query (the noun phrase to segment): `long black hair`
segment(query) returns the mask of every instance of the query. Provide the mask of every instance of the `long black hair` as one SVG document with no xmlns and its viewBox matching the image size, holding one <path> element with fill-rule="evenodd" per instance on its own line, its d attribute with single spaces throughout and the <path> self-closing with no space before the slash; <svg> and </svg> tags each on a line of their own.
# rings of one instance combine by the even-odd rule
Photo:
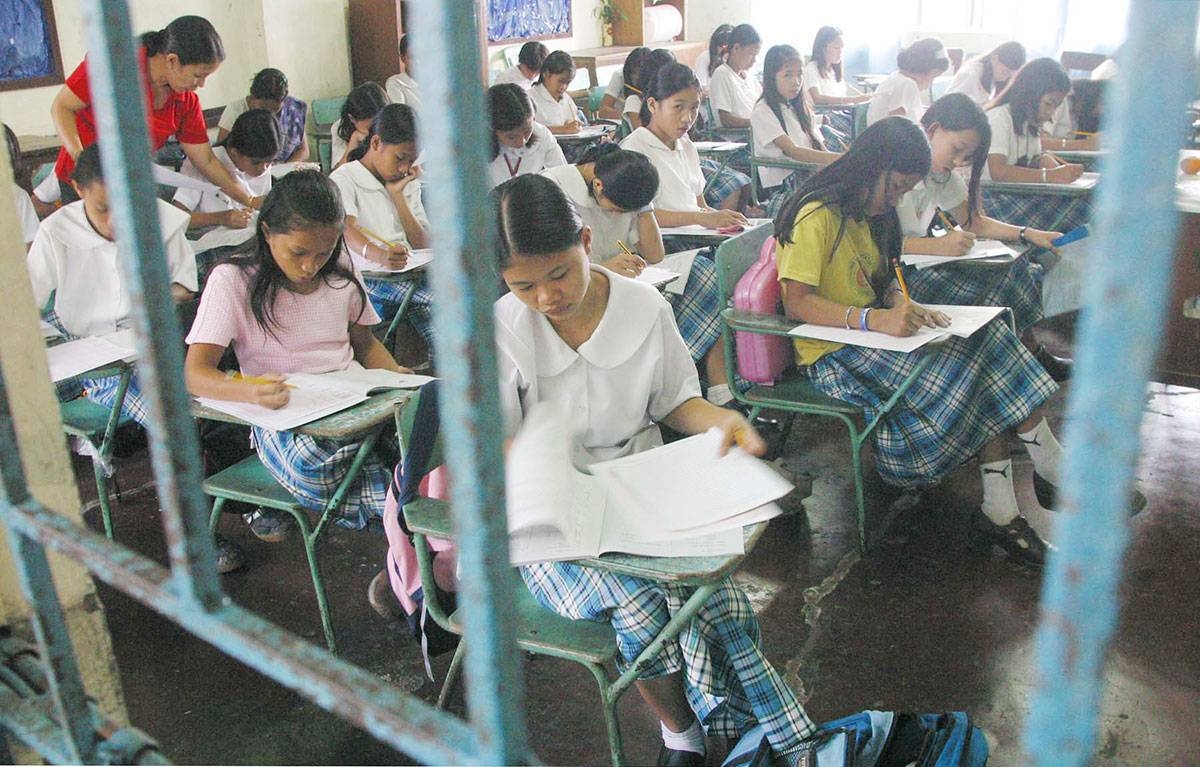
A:
<svg viewBox="0 0 1200 767">
<path fill-rule="evenodd" d="M 1105 80 L 1077 79 L 1072 81 L 1072 90 L 1069 96 L 1070 102 L 1070 110 L 1075 130 L 1088 133 L 1095 133 L 1100 131 L 1100 121 L 1106 84 Z"/>
<path fill-rule="evenodd" d="M 891 115 L 873 124 L 855 139 L 846 153 L 811 177 L 784 203 L 775 220 L 775 235 L 780 245 L 793 243 L 793 232 L 802 209 L 810 203 L 819 203 L 808 215 L 824 207 L 837 208 L 840 220 L 838 232 L 828 255 L 831 260 L 844 235 L 848 219 L 861 220 L 868 217 L 871 234 L 885 260 L 881 275 L 872 275 L 872 283 L 878 286 L 886 274 L 886 262 L 900 255 L 903 239 L 896 210 L 892 208 L 877 216 L 869 216 L 868 204 L 875 185 L 881 176 L 890 172 L 924 176 L 928 174 L 931 164 L 930 148 L 921 128 L 906 118 Z"/>
<path fill-rule="evenodd" d="M 350 92 L 343 103 L 341 110 L 341 118 L 338 130 L 338 135 L 342 141 L 349 141 L 355 130 L 355 121 L 375 117 L 390 101 L 385 90 L 377 83 L 369 81 L 361 84 Z"/>
<path fill-rule="evenodd" d="M 921 124 L 928 131 L 936 124 L 946 131 L 973 131 L 978 135 L 979 143 L 975 153 L 971 158 L 971 169 L 968 185 L 968 219 L 965 223 L 969 225 L 980 208 L 979 188 L 983 169 L 989 152 L 991 139 L 991 128 L 984 112 L 970 97 L 963 93 L 954 93 L 943 96 L 934 102 L 922 117 Z"/>
<path fill-rule="evenodd" d="M 276 116 L 264 109 L 250 109 L 237 117 L 227 137 L 220 144 L 228 148 L 232 148 L 245 157 L 252 160 L 274 159 L 278 153 L 281 142 L 281 129 Z"/>
<path fill-rule="evenodd" d="M 542 84 L 547 75 L 556 75 L 575 71 L 576 67 L 570 54 L 565 51 L 557 50 L 550 53 L 543 62 L 537 79 L 534 84 Z"/>
<path fill-rule="evenodd" d="M 724 62 L 729 46 L 729 35 L 735 28 L 730 24 L 724 23 L 717 26 L 710 37 L 708 49 L 709 57 L 707 72 L 709 76 Z"/>
<path fill-rule="evenodd" d="M 203 17 L 192 15 L 186 15 L 174 19 L 163 29 L 144 33 L 141 37 L 141 43 L 149 56 L 161 54 L 173 54 L 177 56 L 181 65 L 221 63 L 226 59 L 222 39 L 211 23 Z"/>
<path fill-rule="evenodd" d="M 1014 130 L 1017 134 L 1040 135 L 1041 123 L 1038 117 L 1041 99 L 1048 93 L 1054 92 L 1069 93 L 1071 89 L 1071 82 L 1066 71 L 1059 62 L 1049 58 L 1037 58 L 1023 65 L 1006 87 L 986 108 L 992 109 L 1006 104 L 1010 105 Z"/>
<path fill-rule="evenodd" d="M 354 161 L 362 159 L 370 148 L 371 141 L 375 136 L 379 136 L 383 144 L 393 145 L 416 141 L 415 115 L 411 107 L 405 104 L 387 104 L 378 114 L 373 121 L 368 135 L 364 141 L 349 154 L 348 161 Z"/>
<path fill-rule="evenodd" d="M 496 84 L 488 89 L 488 111 L 491 129 L 490 134 L 493 161 L 500 153 L 500 146 L 495 132 L 513 130 L 532 118 L 534 112 L 532 102 L 526 90 L 515 83 Z M 525 146 L 532 146 L 538 139 L 535 131 Z"/>
<path fill-rule="evenodd" d="M 535 41 L 528 41 L 522 45 L 519 51 L 518 58 L 518 63 L 523 65 L 532 70 L 540 72 L 541 67 L 545 59 L 549 55 L 549 50 L 543 43 Z"/>
<path fill-rule="evenodd" d="M 843 78 L 843 68 L 842 61 L 831 65 L 826 58 L 826 50 L 830 43 L 837 38 L 842 36 L 842 30 L 831 26 L 823 26 L 818 31 L 814 39 L 812 51 L 811 60 L 817 64 L 819 74 L 824 77 L 832 72 L 836 81 L 840 82 Z"/>
<path fill-rule="evenodd" d="M 673 95 L 689 88 L 699 88 L 699 84 L 695 74 L 690 67 L 678 62 L 670 62 L 658 69 L 652 82 L 647 83 L 647 89 L 643 95 L 643 101 L 639 117 L 643 125 L 648 127 L 651 117 L 649 106 L 649 99 L 653 98 L 660 103 Z"/>
<path fill-rule="evenodd" d="M 530 256 L 544 256 L 558 253 L 581 242 L 584 223 L 576 207 L 557 184 L 550 178 L 537 174 L 525 174 L 511 179 L 498 186 L 492 194 L 497 218 L 497 260 L 501 271 L 511 265 L 513 255 Z"/>
<path fill-rule="evenodd" d="M 644 126 L 648 121 L 648 111 L 645 105 L 646 100 L 659 71 L 665 65 L 676 61 L 674 54 L 670 50 L 663 48 L 651 50 L 643 61 L 638 74 L 637 82 L 638 94 L 642 102 L 642 107 L 639 113 L 639 119 Z"/>
<path fill-rule="evenodd" d="M 622 95 L 626 97 L 643 93 L 636 85 L 640 71 L 646 59 L 652 51 L 648 47 L 642 46 L 633 49 L 627 56 L 622 68 L 622 76 L 623 86 Z"/>
<path fill-rule="evenodd" d="M 783 109 L 790 109 L 795 115 L 805 133 L 810 139 L 814 148 L 822 148 L 823 144 L 814 126 L 814 120 L 802 87 L 795 98 L 787 101 L 778 90 L 776 76 L 788 64 L 802 62 L 801 56 L 795 48 L 789 45 L 776 45 L 768 50 L 764 60 L 762 100 L 767 104 L 786 132 L 786 125 Z"/>
<path fill-rule="evenodd" d="M 592 164 L 595 177 L 601 181 L 604 196 L 624 212 L 639 210 L 649 204 L 657 194 L 659 186 L 659 176 L 657 170 L 647 157 L 641 153 L 622 149 L 614 142 L 600 142 L 589 147 L 579 159 L 577 165 Z M 589 194 L 594 195 L 594 189 L 589 189 Z"/>
<path fill-rule="evenodd" d="M 274 68 L 266 68 L 257 72 L 252 80 L 249 93 L 251 97 L 264 101 L 274 101 L 282 103 L 287 97 L 289 92 L 289 84 L 286 76 L 281 70 Z"/>
<path fill-rule="evenodd" d="M 260 208 L 256 235 L 227 261 L 249 274 L 249 305 L 257 323 L 263 331 L 273 336 L 277 324 L 273 315 L 275 301 L 281 288 L 286 289 L 287 278 L 273 258 L 265 232 L 266 227 L 274 235 L 316 227 L 335 226 L 340 231 L 344 228 L 345 216 L 339 192 L 333 182 L 317 170 L 299 170 L 288 174 L 275 182 Z M 368 300 L 365 290 L 350 268 L 339 262 L 344 249 L 343 239 L 340 235 L 333 254 L 317 274 L 318 278 L 331 288 L 342 289 L 353 285 L 360 297 L 360 318 L 365 310 Z"/>
<path fill-rule="evenodd" d="M 994 55 L 1006 67 L 1014 72 L 1021 68 L 1026 62 L 1026 51 L 1023 45 L 1015 40 L 1002 43 L 986 54 L 980 57 L 982 65 L 982 76 L 980 82 L 986 92 L 991 93 L 996 83 L 991 59 Z"/>
</svg>

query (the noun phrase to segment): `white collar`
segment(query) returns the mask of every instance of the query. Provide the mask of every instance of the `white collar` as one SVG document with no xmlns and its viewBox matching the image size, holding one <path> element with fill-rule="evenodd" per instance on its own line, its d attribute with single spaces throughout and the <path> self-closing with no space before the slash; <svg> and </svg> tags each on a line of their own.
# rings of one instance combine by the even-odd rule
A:
<svg viewBox="0 0 1200 767">
<path fill-rule="evenodd" d="M 377 191 L 385 189 L 384 185 L 377 179 L 373 173 L 362 164 L 361 160 L 344 163 L 336 172 L 345 176 L 358 187 L 367 191 Z"/>
</svg>

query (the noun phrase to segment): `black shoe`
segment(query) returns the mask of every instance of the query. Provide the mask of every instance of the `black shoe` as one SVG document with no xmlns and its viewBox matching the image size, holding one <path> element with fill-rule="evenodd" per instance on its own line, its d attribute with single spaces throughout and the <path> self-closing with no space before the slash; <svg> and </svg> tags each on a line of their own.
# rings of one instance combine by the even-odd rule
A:
<svg viewBox="0 0 1200 767">
<path fill-rule="evenodd" d="M 1057 487 L 1048 480 L 1044 478 L 1035 471 L 1033 475 L 1033 483 L 1035 494 L 1040 505 L 1047 510 L 1057 510 Z M 1146 496 L 1137 489 L 1132 489 L 1130 500 L 1130 516 L 1134 516 L 1141 512 L 1147 504 Z"/>
<path fill-rule="evenodd" d="M 692 751 L 676 750 L 663 745 L 660 749 L 656 762 L 657 767 L 704 767 L 706 760 L 706 756 Z"/>
<path fill-rule="evenodd" d="M 1071 378 L 1073 367 L 1073 360 L 1057 356 L 1048 351 L 1044 346 L 1039 344 L 1032 354 L 1055 382 L 1063 382 Z"/>
<path fill-rule="evenodd" d="M 987 542 L 1002 549 L 1009 558 L 1016 562 L 1038 568 L 1044 567 L 1047 546 L 1044 541 L 1030 526 L 1024 517 L 1018 516 L 1009 523 L 1004 525 L 997 524 L 980 513 L 975 526 L 978 534 Z"/>
</svg>

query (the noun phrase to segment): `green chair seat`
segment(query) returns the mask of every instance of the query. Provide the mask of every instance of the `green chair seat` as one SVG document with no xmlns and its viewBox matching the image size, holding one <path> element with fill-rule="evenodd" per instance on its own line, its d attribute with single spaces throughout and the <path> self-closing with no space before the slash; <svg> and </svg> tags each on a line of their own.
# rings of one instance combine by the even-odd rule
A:
<svg viewBox="0 0 1200 767">
<path fill-rule="evenodd" d="M 255 454 L 205 479 L 201 486 L 206 495 L 223 498 L 229 500 L 286 511 L 298 511 L 303 509 L 295 499 L 267 470 Z"/>
<path fill-rule="evenodd" d="M 110 414 L 110 410 L 106 407 L 99 405 L 84 397 L 79 397 L 68 402 L 60 403 L 60 410 L 64 431 L 68 435 L 94 439 L 103 437 L 107 427 Z M 122 414 L 117 425 L 122 425 L 132 420 Z"/>
<path fill-rule="evenodd" d="M 781 400 L 786 401 L 789 405 L 802 407 L 806 405 L 825 413 L 832 411 L 851 417 L 859 417 L 864 413 L 860 407 L 829 396 L 817 389 L 808 376 L 797 370 L 789 370 L 774 386 L 755 386 L 745 393 L 745 398 L 753 404 L 771 407 L 772 402 Z"/>
</svg>

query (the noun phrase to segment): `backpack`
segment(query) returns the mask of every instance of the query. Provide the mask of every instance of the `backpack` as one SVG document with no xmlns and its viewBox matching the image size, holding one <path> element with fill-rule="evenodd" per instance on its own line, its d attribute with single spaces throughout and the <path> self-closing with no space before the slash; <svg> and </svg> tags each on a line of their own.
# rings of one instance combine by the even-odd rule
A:
<svg viewBox="0 0 1200 767">
<path fill-rule="evenodd" d="M 813 747 L 801 764 L 807 767 L 985 767 L 990 751 L 985 736 L 964 712 L 918 714 L 867 710 L 820 725 L 815 736 L 809 741 Z M 744 734 L 723 763 L 723 767 L 769 767 L 772 755 L 762 727 L 758 726 Z"/>
<path fill-rule="evenodd" d="M 746 380 L 763 385 L 773 385 L 786 368 L 794 362 L 793 345 L 788 337 L 746 332 L 735 332 L 738 374 Z M 781 292 L 778 280 L 775 250 L 776 242 L 774 237 L 769 237 L 763 244 L 758 260 L 746 270 L 736 285 L 733 302 L 735 309 L 763 314 L 778 314 L 781 298 Z"/>
</svg>

